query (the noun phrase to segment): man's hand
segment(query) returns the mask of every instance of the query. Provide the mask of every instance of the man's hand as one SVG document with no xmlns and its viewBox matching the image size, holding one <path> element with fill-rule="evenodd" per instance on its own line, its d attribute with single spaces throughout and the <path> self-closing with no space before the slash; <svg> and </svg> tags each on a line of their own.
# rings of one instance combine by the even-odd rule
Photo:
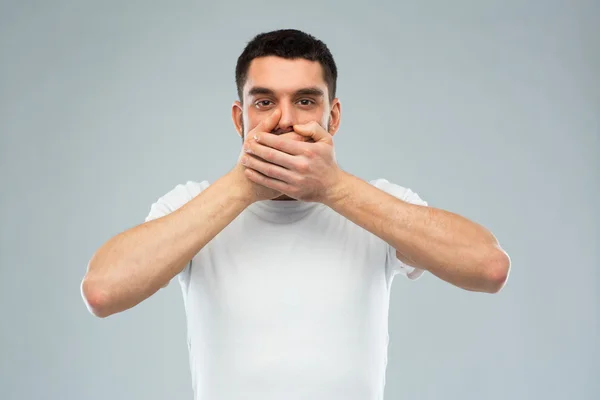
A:
<svg viewBox="0 0 600 400">
<path fill-rule="evenodd" d="M 280 109 L 276 109 L 273 113 L 266 118 L 247 134 L 244 143 L 244 147 L 241 152 L 235 167 L 231 172 L 235 175 L 238 182 L 244 193 L 246 193 L 249 201 L 254 202 L 264 200 L 269 200 L 279 197 L 283 194 L 276 190 L 257 183 L 249 179 L 245 173 L 246 167 L 241 164 L 240 160 L 247 155 L 243 149 L 249 146 L 249 142 L 254 141 L 254 136 L 270 136 L 282 138 L 291 141 L 307 141 L 311 140 L 304 136 L 294 132 L 287 133 L 277 136 L 271 133 L 274 128 L 278 125 L 281 115 Z"/>
<path fill-rule="evenodd" d="M 306 143 L 263 132 L 257 132 L 251 135 L 245 143 L 243 148 L 248 154 L 240 160 L 246 167 L 245 174 L 251 181 L 289 196 L 297 200 L 323 202 L 334 194 L 341 181 L 343 172 L 336 163 L 332 137 L 318 122 L 311 122 L 304 125 L 294 125 L 294 131 L 304 137 L 307 141 L 311 140 L 315 143 Z"/>
</svg>

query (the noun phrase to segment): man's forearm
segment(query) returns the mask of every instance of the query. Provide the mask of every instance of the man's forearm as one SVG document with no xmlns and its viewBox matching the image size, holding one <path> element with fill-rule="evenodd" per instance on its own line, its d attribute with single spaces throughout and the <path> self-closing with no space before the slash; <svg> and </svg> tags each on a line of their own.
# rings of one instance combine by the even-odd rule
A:
<svg viewBox="0 0 600 400">
<path fill-rule="evenodd" d="M 112 238 L 95 253 L 89 264 L 87 273 L 82 283 L 82 293 L 90 309 L 95 315 L 103 317 L 129 309 L 152 295 L 184 268 L 188 261 L 245 209 L 250 203 L 246 196 L 237 192 L 238 185 L 232 179 L 231 175 L 225 175 L 211 185 L 196 197 L 177 210 L 163 217 L 145 223 L 130 229 Z"/>
<path fill-rule="evenodd" d="M 507 276 L 510 262 L 508 256 L 500 247 L 495 237 L 483 227 L 459 215 L 439 209 L 411 204 L 403 201 L 346 172 L 342 172 L 340 183 L 324 203 L 338 213 L 384 240 L 396 249 L 400 259 L 412 266 L 423 269 L 452 284 L 468 290 L 488 292 L 496 292 L 502 287 Z"/>
</svg>

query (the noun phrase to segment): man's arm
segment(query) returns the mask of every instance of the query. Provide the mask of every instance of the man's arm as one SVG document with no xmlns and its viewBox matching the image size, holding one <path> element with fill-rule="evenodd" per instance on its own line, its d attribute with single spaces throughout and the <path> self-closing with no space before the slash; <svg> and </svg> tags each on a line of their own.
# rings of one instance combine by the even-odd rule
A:
<svg viewBox="0 0 600 400">
<path fill-rule="evenodd" d="M 502 288 L 508 276 L 510 265 L 510 260 L 507 254 L 502 250 L 493 234 L 481 226 L 459 215 L 436 208 L 411 204 L 401 200 L 346 172 L 342 172 L 338 185 L 322 202 L 338 213 L 384 240 L 396 249 L 398 259 L 411 266 L 428 271 L 441 279 L 461 288 L 472 291 L 495 293 Z"/>
<path fill-rule="evenodd" d="M 152 220 L 128 230 L 112 238 L 95 253 L 89 263 L 87 272 L 81 284 L 81 293 L 88 308 L 95 316 L 104 317 L 133 307 L 152 295 L 182 271 L 194 256 L 245 209 L 255 201 L 271 199 L 280 196 L 280 192 L 255 184 L 244 176 L 244 167 L 238 162 L 232 170 L 209 186 L 199 194 L 168 214 Z M 247 138 L 270 132 L 276 127 L 281 114 L 276 110 L 249 132 Z M 303 141 L 304 137 L 292 132 L 280 136 L 293 141 Z"/>
<path fill-rule="evenodd" d="M 446 211 L 407 203 L 340 169 L 336 162 L 332 135 L 317 122 L 313 121 L 303 125 L 294 125 L 294 131 L 307 138 L 312 138 L 314 143 L 293 142 L 274 135 L 257 135 L 254 140 L 245 144 L 245 151 L 258 156 L 261 160 L 250 157 L 241 160 L 247 167 L 246 176 L 254 182 L 279 191 L 299 200 L 322 202 L 343 216 L 384 240 L 397 250 L 397 257 L 407 264 L 429 272 L 446 281 L 467 290 L 495 293 L 502 288 L 507 278 L 510 266 L 510 258 L 500 247 L 494 236 L 483 227 L 460 216 Z"/>
<path fill-rule="evenodd" d="M 147 222 L 130 229 L 112 238 L 96 251 L 89 263 L 87 272 L 81 284 L 82 295 L 90 311 L 98 317 L 104 317 L 129 309 L 152 295 L 176 276 L 201 249 L 240 214 L 252 201 L 239 182 L 239 173 L 230 172 L 215 182 L 190 201 L 170 214 Z"/>
</svg>

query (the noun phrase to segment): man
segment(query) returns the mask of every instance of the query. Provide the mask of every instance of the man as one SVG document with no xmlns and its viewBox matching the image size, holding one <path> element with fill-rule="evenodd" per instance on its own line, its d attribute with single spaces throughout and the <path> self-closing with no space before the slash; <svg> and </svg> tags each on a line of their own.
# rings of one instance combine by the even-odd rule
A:
<svg viewBox="0 0 600 400">
<path fill-rule="evenodd" d="M 192 181 L 179 185 L 153 204 L 145 223 L 113 237 L 92 256 L 81 290 L 90 311 L 101 318 L 130 308 L 143 301 L 177 276 L 182 290 L 186 312 L 192 381 L 196 399 L 312 399 L 375 400 L 383 397 L 388 337 L 387 324 L 389 293 L 393 277 L 400 273 L 414 280 L 426 271 L 464 290 L 495 293 L 503 287 L 508 275 L 510 261 L 490 231 L 458 215 L 428 206 L 414 191 L 381 179 L 365 182 L 336 165 L 333 140 L 341 121 L 340 101 L 335 97 L 337 68 L 326 45 L 312 36 L 296 30 L 282 30 L 256 35 L 239 57 L 235 74 L 240 99 L 232 107 L 232 120 L 244 143 L 236 167 L 212 184 Z"/>
</svg>

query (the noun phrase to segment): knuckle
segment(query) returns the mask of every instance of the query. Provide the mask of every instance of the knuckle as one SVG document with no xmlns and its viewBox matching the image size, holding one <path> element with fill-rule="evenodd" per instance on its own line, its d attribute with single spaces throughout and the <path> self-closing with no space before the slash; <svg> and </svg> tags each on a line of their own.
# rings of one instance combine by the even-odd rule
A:
<svg viewBox="0 0 600 400">
<path fill-rule="evenodd" d="M 306 149 L 303 153 L 304 156 L 310 159 L 314 158 L 315 157 L 315 153 L 314 151 L 310 149 Z"/>
<path fill-rule="evenodd" d="M 300 162 L 297 168 L 299 172 L 304 172 L 302 173 L 308 172 L 309 168 L 309 166 L 307 162 Z"/>
</svg>

